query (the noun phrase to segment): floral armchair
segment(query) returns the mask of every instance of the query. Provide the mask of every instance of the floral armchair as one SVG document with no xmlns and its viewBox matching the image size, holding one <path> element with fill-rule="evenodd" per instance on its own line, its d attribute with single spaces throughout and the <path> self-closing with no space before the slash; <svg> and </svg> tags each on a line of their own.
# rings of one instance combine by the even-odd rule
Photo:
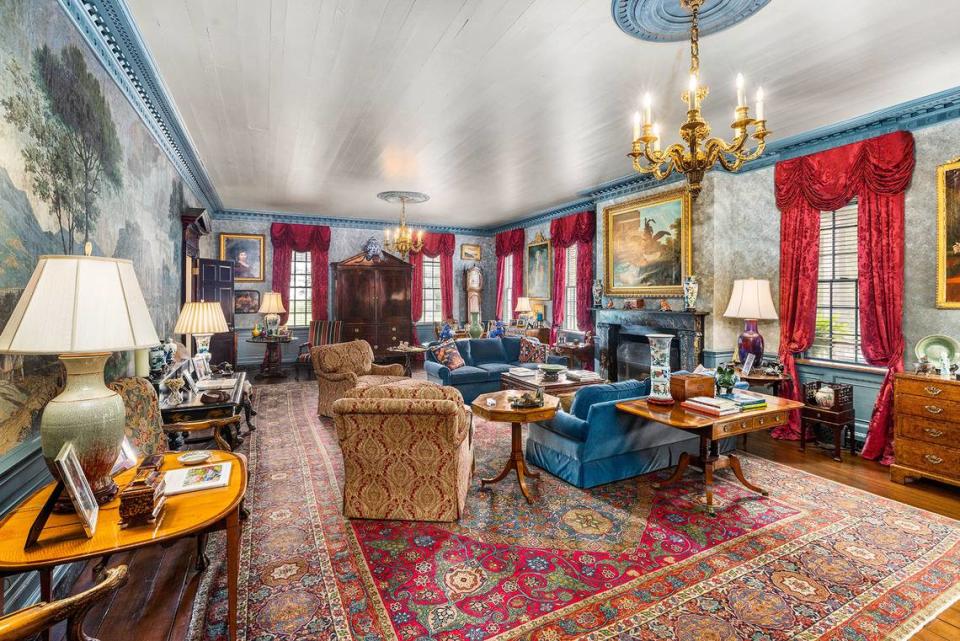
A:
<svg viewBox="0 0 960 641">
<path fill-rule="evenodd" d="M 318 405 L 318 415 L 322 417 L 332 417 L 332 404 L 353 388 L 366 388 L 404 380 L 404 366 L 400 364 L 382 365 L 373 364 L 374 356 L 371 345 L 362 339 L 348 342 L 314 347 L 311 351 L 311 356 L 319 390 Z"/>
<path fill-rule="evenodd" d="M 430 521 L 456 521 L 462 516 L 473 467 L 473 441 L 471 431 L 471 418 L 458 391 L 449 387 L 442 387 L 418 380 L 419 385 L 399 384 L 352 390 L 347 397 L 334 402 L 332 407 L 336 429 L 344 461 L 345 474 L 343 513 L 347 518 Z"/>
</svg>

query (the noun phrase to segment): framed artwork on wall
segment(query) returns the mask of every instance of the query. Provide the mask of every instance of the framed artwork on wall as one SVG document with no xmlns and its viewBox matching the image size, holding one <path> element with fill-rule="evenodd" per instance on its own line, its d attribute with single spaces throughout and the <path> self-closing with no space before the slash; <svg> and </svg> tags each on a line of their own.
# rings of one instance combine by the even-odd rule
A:
<svg viewBox="0 0 960 641">
<path fill-rule="evenodd" d="M 264 248 L 265 236 L 261 234 L 233 234 L 221 233 L 220 238 L 219 260 L 233 260 L 235 264 L 235 282 L 262 282 L 264 278 Z"/>
<path fill-rule="evenodd" d="M 634 200 L 606 208 L 604 212 L 604 293 L 613 296 L 683 296 L 683 279 L 692 272 L 691 197 L 685 188 Z"/>
<path fill-rule="evenodd" d="M 938 167 L 938 206 L 937 265 L 937 299 L 936 304 L 937 308 L 960 309 L 960 156 L 952 161 Z"/>
<path fill-rule="evenodd" d="M 240 314 L 249 314 L 258 313 L 260 306 L 260 292 L 256 290 L 235 290 L 234 295 L 234 301 L 235 313 Z"/>
<path fill-rule="evenodd" d="M 551 299 L 552 281 L 551 277 L 552 265 L 550 240 L 544 237 L 538 232 L 534 240 L 527 245 L 526 251 L 525 274 L 525 290 L 527 298 L 540 299 Z"/>
<path fill-rule="evenodd" d="M 482 245 L 462 243 L 461 246 L 461 260 L 480 261 L 482 257 Z"/>
</svg>

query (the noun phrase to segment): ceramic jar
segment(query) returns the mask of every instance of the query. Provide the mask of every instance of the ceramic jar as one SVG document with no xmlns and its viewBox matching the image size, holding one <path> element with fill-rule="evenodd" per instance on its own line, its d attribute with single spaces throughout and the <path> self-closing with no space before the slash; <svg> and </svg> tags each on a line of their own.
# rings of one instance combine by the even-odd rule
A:
<svg viewBox="0 0 960 641">
<path fill-rule="evenodd" d="M 650 367 L 651 389 L 650 394 L 647 399 L 648 403 L 664 405 L 671 405 L 675 402 L 670 393 L 670 349 L 672 341 L 675 337 L 669 334 L 649 334 L 645 336 L 649 340 L 650 352 Z"/>
<path fill-rule="evenodd" d="M 695 277 L 691 275 L 686 278 L 682 283 L 683 291 L 683 296 L 685 311 L 695 311 L 695 307 L 698 295 L 699 285 Z"/>
</svg>

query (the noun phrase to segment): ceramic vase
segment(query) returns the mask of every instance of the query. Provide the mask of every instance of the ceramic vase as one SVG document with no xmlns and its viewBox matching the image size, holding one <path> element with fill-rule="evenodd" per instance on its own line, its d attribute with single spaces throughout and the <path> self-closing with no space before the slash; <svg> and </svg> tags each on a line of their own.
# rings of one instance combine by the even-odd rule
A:
<svg viewBox="0 0 960 641">
<path fill-rule="evenodd" d="M 483 335 L 483 329 L 479 320 L 480 312 L 471 312 L 471 323 L 468 332 L 471 338 L 478 339 Z"/>
<path fill-rule="evenodd" d="M 685 311 L 695 311 L 695 306 L 698 295 L 699 285 L 695 277 L 693 276 L 688 276 L 683 282 L 683 295 Z"/>
<path fill-rule="evenodd" d="M 647 399 L 648 403 L 663 405 L 671 405 L 675 402 L 670 393 L 670 349 L 672 341 L 675 337 L 668 334 L 646 334 L 650 348 L 650 367 L 651 389 L 650 394 Z"/>
</svg>

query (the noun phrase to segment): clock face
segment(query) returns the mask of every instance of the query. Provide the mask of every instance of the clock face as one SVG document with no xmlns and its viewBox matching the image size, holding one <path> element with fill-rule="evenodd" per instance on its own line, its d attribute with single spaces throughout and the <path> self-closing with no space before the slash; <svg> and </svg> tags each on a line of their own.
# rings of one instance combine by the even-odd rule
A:
<svg viewBox="0 0 960 641">
<path fill-rule="evenodd" d="M 481 286 L 482 275 L 480 269 L 472 268 L 467 271 L 467 287 L 475 289 L 479 289 Z"/>
</svg>

